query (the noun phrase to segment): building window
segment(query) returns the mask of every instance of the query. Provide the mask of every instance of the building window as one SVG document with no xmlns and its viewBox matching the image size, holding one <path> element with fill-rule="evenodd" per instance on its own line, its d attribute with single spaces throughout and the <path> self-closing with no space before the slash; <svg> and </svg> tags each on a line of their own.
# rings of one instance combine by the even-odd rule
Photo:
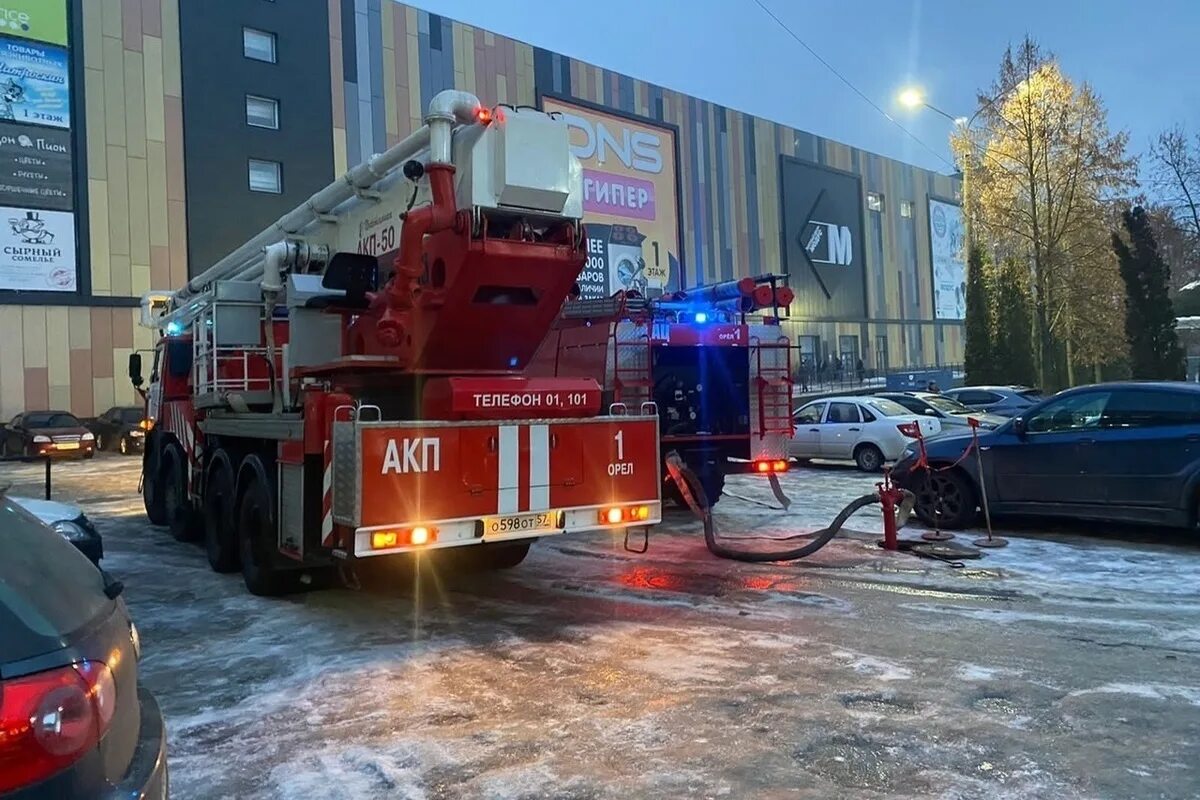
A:
<svg viewBox="0 0 1200 800">
<path fill-rule="evenodd" d="M 867 198 L 868 209 L 873 212 L 881 212 L 883 205 L 882 197 L 879 193 L 873 192 L 869 192 Z"/>
<path fill-rule="evenodd" d="M 911 201 L 901 201 L 900 208 L 900 213 L 902 217 L 911 218 L 913 214 L 913 205 Z"/>
<path fill-rule="evenodd" d="M 282 191 L 281 182 L 281 164 L 273 161 L 249 159 L 249 187 L 251 191 L 258 192 L 278 194 Z"/>
<path fill-rule="evenodd" d="M 279 129 L 278 108 L 278 101 L 268 98 L 250 95 L 246 95 L 246 121 L 249 126 L 273 129 Z"/>
<path fill-rule="evenodd" d="M 272 63 L 276 63 L 276 34 L 250 28 L 243 28 L 243 40 L 245 57 L 255 60 Z"/>
</svg>

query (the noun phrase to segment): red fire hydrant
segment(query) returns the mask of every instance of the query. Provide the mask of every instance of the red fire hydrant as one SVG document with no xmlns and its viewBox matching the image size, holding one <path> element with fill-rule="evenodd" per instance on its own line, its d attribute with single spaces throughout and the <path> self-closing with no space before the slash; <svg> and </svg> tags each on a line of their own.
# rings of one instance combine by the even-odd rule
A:
<svg viewBox="0 0 1200 800">
<path fill-rule="evenodd" d="M 876 485 L 884 519 L 884 532 L 883 549 L 891 551 L 898 551 L 898 534 L 896 516 L 896 511 L 899 503 L 903 501 L 904 493 L 891 482 L 890 473 L 885 471 L 884 481 Z"/>
</svg>

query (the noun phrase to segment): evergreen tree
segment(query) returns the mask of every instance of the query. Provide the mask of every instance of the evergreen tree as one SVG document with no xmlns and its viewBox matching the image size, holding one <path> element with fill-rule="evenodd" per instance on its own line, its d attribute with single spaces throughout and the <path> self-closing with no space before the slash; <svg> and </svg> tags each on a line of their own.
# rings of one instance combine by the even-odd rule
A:
<svg viewBox="0 0 1200 800">
<path fill-rule="evenodd" d="M 1136 379 L 1154 379 L 1183 380 L 1186 374 L 1184 354 L 1175 331 L 1175 315 L 1168 292 L 1170 281 L 1170 267 L 1160 256 L 1148 216 L 1141 206 L 1123 212 L 1123 223 L 1129 244 L 1117 233 L 1113 233 L 1113 246 L 1127 293 L 1125 331 L 1129 345 L 1132 377 Z"/>
<path fill-rule="evenodd" d="M 996 380 L 1001 383 L 1034 386 L 1037 382 L 1037 371 L 1034 359 L 1029 297 L 1021 281 L 1021 266 L 1010 260 L 1001 265 L 995 272 L 994 283 L 995 308 L 994 317 L 994 344 L 996 356 Z"/>
<path fill-rule="evenodd" d="M 968 256 L 965 321 L 964 366 L 967 383 L 976 385 L 992 383 L 995 375 L 994 365 L 996 353 L 993 348 L 991 317 L 988 282 L 984 267 L 983 252 L 979 245 L 971 247 Z"/>
</svg>

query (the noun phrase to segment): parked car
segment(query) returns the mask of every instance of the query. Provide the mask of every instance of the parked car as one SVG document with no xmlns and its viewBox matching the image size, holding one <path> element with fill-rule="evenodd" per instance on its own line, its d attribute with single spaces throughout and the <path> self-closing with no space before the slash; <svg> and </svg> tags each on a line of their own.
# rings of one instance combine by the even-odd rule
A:
<svg viewBox="0 0 1200 800">
<path fill-rule="evenodd" d="M 969 527 L 977 518 L 983 480 L 992 514 L 1055 516 L 1185 527 L 1197 525 L 1197 503 L 1200 498 L 1200 385 L 1185 383 L 1130 383 L 1097 384 L 1065 391 L 1020 414 L 997 429 L 978 434 L 984 474 L 981 480 L 975 455 L 961 459 L 972 440 L 969 433 L 949 433 L 925 444 L 929 463 L 936 468 L 957 464 L 954 468 L 932 471 L 916 469 L 917 447 L 909 445 L 892 471 L 899 484 L 917 494 L 916 513 L 924 522 L 947 528 Z"/>
<path fill-rule="evenodd" d="M 1009 418 L 1029 408 L 1039 402 L 1043 396 L 1040 390 L 1022 386 L 971 386 L 954 388 L 941 392 L 941 395 L 956 401 L 973 410 L 984 411 L 1002 417 Z"/>
<path fill-rule="evenodd" d="M 80 456 L 84 458 L 92 458 L 94 454 L 94 434 L 86 428 L 78 418 L 66 411 L 33 411 L 19 414 L 3 429 L 2 455 L 10 456 Z"/>
<path fill-rule="evenodd" d="M 8 499 L 49 526 L 73 545 L 97 566 L 103 557 L 103 545 L 101 535 L 81 509 L 73 505 L 56 501 L 45 500 L 16 496 L 8 494 Z"/>
<path fill-rule="evenodd" d="M 58 534 L 7 497 L 0 496 L 0 669 L 0 796 L 19 798 L 165 798 L 169 792 L 163 716 L 152 694 L 138 686 L 139 638 L 121 596 L 122 584 L 91 564 Z"/>
<path fill-rule="evenodd" d="M 986 412 L 977 411 L 941 394 L 926 392 L 881 392 L 874 396 L 892 400 L 905 408 L 911 413 L 930 416 L 939 419 L 943 431 L 950 429 L 969 428 L 969 418 L 977 419 L 982 429 L 992 429 L 1006 422 L 1006 418 Z"/>
<path fill-rule="evenodd" d="M 789 455 L 796 458 L 853 459 L 860 470 L 871 472 L 880 470 L 885 462 L 897 459 L 908 443 L 914 440 L 918 428 L 925 437 L 936 435 L 941 429 L 940 421 L 931 417 L 913 414 L 892 400 L 870 396 L 817 399 L 797 409 L 793 416 L 795 435 L 789 446 Z"/>
<path fill-rule="evenodd" d="M 143 407 L 112 407 L 87 425 L 95 437 L 95 446 L 97 450 L 115 450 L 124 455 L 142 452 L 146 433 L 149 426 Z"/>
</svg>

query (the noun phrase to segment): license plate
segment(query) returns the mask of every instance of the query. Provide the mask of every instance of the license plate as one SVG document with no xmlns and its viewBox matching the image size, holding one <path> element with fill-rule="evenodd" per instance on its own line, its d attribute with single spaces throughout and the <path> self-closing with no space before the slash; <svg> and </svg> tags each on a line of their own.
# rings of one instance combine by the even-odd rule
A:
<svg viewBox="0 0 1200 800">
<path fill-rule="evenodd" d="M 536 513 L 488 517 L 483 519 L 484 531 L 484 538 L 489 539 L 524 536 L 550 532 L 559 530 L 559 512 L 553 511 Z"/>
<path fill-rule="evenodd" d="M 58 443 L 54 446 L 58 449 L 63 450 L 74 450 L 80 448 L 80 443 Z"/>
</svg>

